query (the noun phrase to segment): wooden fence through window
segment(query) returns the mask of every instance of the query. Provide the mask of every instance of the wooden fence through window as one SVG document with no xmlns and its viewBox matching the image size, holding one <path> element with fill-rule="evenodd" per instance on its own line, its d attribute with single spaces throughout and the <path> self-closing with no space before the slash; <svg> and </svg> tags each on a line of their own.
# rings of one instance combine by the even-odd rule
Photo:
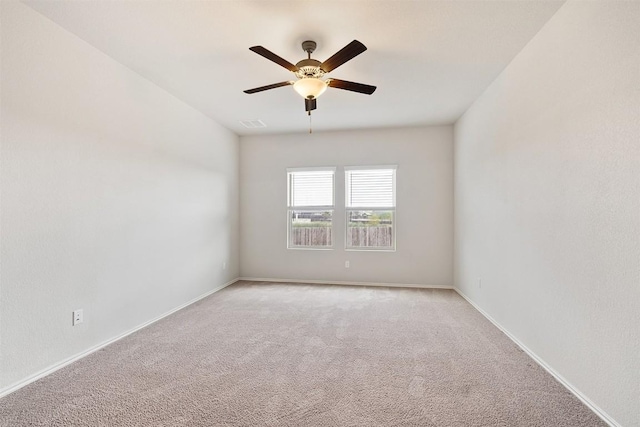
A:
<svg viewBox="0 0 640 427">
<path fill-rule="evenodd" d="M 364 247 L 380 247 L 389 248 L 393 246 L 393 227 L 386 225 L 384 226 L 350 227 L 347 230 L 347 247 Z M 292 227 L 291 232 L 291 242 L 292 246 L 331 246 L 332 242 L 332 231 L 331 227 Z"/>
</svg>

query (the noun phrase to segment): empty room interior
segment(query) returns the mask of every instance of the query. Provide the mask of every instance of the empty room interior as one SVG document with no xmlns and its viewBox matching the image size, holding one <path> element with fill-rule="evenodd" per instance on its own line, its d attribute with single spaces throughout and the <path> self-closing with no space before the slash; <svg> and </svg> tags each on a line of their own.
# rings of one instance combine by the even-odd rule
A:
<svg viewBox="0 0 640 427">
<path fill-rule="evenodd" d="M 0 426 L 640 426 L 640 0 L 319 1 L 1 0 L 0 5 Z"/>
</svg>

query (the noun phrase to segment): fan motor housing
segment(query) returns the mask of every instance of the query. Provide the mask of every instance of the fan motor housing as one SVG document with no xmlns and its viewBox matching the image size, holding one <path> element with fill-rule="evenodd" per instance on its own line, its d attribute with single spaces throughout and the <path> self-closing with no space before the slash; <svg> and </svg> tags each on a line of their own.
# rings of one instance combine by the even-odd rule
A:
<svg viewBox="0 0 640 427">
<path fill-rule="evenodd" d="M 320 61 L 313 59 L 305 59 L 298 62 L 296 66 L 299 70 L 295 73 L 297 77 L 302 78 L 318 78 L 322 77 L 325 73 L 320 67 L 321 64 Z"/>
</svg>

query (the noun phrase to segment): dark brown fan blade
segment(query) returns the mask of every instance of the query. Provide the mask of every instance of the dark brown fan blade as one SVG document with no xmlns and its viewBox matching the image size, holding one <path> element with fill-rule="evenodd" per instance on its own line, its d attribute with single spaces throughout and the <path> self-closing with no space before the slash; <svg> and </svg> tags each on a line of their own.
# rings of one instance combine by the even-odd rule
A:
<svg viewBox="0 0 640 427">
<path fill-rule="evenodd" d="M 360 41 L 354 40 L 328 59 L 321 64 L 320 67 L 326 73 L 330 72 L 346 62 L 352 59 L 367 50 L 367 48 Z"/>
<path fill-rule="evenodd" d="M 317 104 L 316 99 L 305 99 L 305 111 L 310 112 L 308 111 L 314 110 L 317 108 Z"/>
<path fill-rule="evenodd" d="M 277 55 L 272 52 L 261 46 L 254 46 L 249 48 L 250 50 L 291 71 L 294 72 L 298 71 L 298 67 Z"/>
<path fill-rule="evenodd" d="M 293 84 L 293 82 L 291 81 L 284 81 L 286 82 L 282 82 L 269 85 L 251 89 L 243 91 L 245 92 L 243 93 L 251 94 L 259 92 L 276 88 L 286 86 Z"/>
<path fill-rule="evenodd" d="M 376 90 L 376 86 L 374 86 L 358 83 L 336 79 L 330 79 L 328 85 L 330 87 L 361 93 L 370 95 Z"/>
</svg>

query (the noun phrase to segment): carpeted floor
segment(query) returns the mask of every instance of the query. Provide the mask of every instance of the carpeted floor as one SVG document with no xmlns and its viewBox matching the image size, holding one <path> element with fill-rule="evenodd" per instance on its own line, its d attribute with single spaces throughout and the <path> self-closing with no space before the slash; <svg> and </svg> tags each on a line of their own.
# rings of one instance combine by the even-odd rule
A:
<svg viewBox="0 0 640 427">
<path fill-rule="evenodd" d="M 0 400 L 0 426 L 445 426 L 605 426 L 599 419 L 454 291 L 239 282 Z"/>
</svg>

